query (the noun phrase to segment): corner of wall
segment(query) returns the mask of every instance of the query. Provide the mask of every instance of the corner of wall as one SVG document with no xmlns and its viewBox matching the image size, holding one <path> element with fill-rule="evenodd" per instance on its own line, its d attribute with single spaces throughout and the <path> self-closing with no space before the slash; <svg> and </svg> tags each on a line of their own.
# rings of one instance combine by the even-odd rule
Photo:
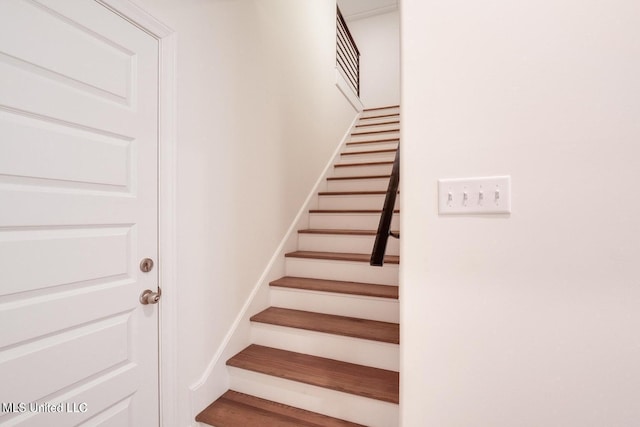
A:
<svg viewBox="0 0 640 427">
<path fill-rule="evenodd" d="M 352 89 L 343 73 L 336 66 L 336 81 L 335 85 L 349 102 L 356 112 L 359 113 L 364 109 L 364 105 L 356 93 Z"/>
</svg>

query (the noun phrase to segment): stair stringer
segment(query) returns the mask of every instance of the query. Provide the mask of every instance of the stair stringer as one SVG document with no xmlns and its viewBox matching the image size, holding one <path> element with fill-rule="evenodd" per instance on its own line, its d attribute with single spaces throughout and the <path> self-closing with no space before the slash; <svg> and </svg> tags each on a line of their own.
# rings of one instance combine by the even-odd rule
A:
<svg viewBox="0 0 640 427">
<path fill-rule="evenodd" d="M 296 250 L 298 239 L 298 230 L 309 227 L 309 210 L 318 207 L 319 198 L 318 193 L 326 190 L 327 182 L 326 178 L 331 175 L 334 165 L 340 157 L 352 132 L 362 113 L 358 112 L 348 127 L 322 172 L 311 190 L 264 270 L 235 319 L 225 337 L 200 377 L 189 388 L 189 396 L 192 419 L 212 402 L 217 399 L 229 389 L 231 381 L 226 361 L 251 343 L 250 317 L 255 314 L 269 307 L 269 283 L 285 275 L 285 254 Z M 193 426 L 203 425 L 194 421 Z"/>
</svg>

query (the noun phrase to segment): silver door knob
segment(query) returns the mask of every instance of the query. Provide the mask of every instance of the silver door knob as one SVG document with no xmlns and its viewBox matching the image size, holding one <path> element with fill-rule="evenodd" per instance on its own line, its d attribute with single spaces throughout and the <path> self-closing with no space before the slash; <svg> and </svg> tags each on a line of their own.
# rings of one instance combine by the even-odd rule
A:
<svg viewBox="0 0 640 427">
<path fill-rule="evenodd" d="M 154 265 L 153 259 L 149 258 L 144 258 L 140 263 L 140 270 L 145 273 L 151 271 Z"/>
<path fill-rule="evenodd" d="M 152 304 L 157 304 L 159 301 L 161 297 L 161 290 L 162 289 L 158 288 L 158 292 L 154 292 L 148 289 L 146 290 L 141 294 L 139 299 L 141 304 L 145 305 Z"/>
</svg>

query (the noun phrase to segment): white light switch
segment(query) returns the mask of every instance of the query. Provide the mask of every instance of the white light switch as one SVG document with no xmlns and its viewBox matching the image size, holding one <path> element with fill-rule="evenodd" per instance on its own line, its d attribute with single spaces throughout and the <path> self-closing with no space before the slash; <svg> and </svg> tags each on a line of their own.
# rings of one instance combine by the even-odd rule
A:
<svg viewBox="0 0 640 427">
<path fill-rule="evenodd" d="M 511 213 L 511 205 L 510 176 L 495 176 L 493 177 L 486 177 L 455 179 L 444 179 L 438 180 L 439 198 L 439 214 L 478 214 Z"/>
</svg>

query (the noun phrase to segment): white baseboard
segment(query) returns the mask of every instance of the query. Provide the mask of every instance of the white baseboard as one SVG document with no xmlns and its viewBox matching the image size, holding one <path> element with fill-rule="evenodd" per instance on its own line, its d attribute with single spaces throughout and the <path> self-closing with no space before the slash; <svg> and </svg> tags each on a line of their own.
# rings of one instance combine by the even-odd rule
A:
<svg viewBox="0 0 640 427">
<path fill-rule="evenodd" d="M 309 221 L 309 209 L 314 202 L 317 206 L 318 192 L 328 176 L 346 143 L 352 129 L 359 117 L 358 113 L 352 121 L 318 179 L 314 185 L 266 267 L 234 321 L 221 344 L 208 364 L 200 378 L 189 387 L 190 393 L 190 406 L 193 418 L 207 406 L 229 389 L 230 380 L 226 364 L 228 359 L 251 343 L 249 318 L 253 315 L 269 306 L 269 283 L 285 274 L 285 259 L 284 254 L 295 250 L 297 245 L 297 230 L 306 227 Z"/>
</svg>

